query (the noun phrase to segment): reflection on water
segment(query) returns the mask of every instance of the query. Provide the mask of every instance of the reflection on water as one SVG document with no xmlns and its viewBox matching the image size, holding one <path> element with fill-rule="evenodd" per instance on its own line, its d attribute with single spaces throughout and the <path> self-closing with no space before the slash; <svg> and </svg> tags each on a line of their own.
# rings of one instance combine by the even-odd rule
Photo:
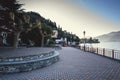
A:
<svg viewBox="0 0 120 80">
<path fill-rule="evenodd" d="M 86 43 L 86 46 L 93 47 L 95 47 L 105 48 L 109 49 L 120 50 L 120 42 L 103 42 L 99 43 L 95 43 L 91 44 Z M 83 44 L 79 44 L 82 45 L 83 47 Z"/>
</svg>

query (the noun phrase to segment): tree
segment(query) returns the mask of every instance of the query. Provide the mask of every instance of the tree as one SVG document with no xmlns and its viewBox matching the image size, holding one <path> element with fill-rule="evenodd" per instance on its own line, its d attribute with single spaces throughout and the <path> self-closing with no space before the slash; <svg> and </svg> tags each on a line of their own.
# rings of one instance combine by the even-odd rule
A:
<svg viewBox="0 0 120 80">
<path fill-rule="evenodd" d="M 23 4 L 17 4 L 19 3 L 15 0 L 0 0 L 0 7 L 1 5 L 3 9 L 1 9 L 0 13 L 1 11 L 1 15 L 0 16 L 3 16 L 1 17 L 2 19 L 0 21 L 3 23 L 0 25 L 1 27 L 0 28 L 3 28 L 1 29 L 6 30 L 12 32 L 14 35 L 14 45 L 13 43 L 14 48 L 17 48 L 18 44 L 18 39 L 20 34 L 20 30 L 21 32 L 23 22 L 21 18 L 22 18 L 22 14 L 20 13 L 22 13 L 22 9 L 20 9 L 22 5 Z"/>
<path fill-rule="evenodd" d="M 93 40 L 91 36 L 88 40 L 88 43 L 92 44 L 93 42 Z"/>
<path fill-rule="evenodd" d="M 28 12 L 28 14 L 30 17 L 31 18 L 30 23 L 32 25 L 31 30 L 29 35 L 30 37 L 30 41 L 31 39 L 34 43 L 35 41 L 35 46 L 39 46 L 43 47 L 44 45 L 44 38 L 50 36 L 51 36 L 52 32 L 52 31 L 51 27 L 44 23 L 41 23 L 43 18 L 41 17 L 39 13 L 33 12 Z"/>
<path fill-rule="evenodd" d="M 52 33 L 53 33 L 51 28 L 49 28 L 51 27 L 45 24 L 42 24 L 42 38 L 41 45 L 43 48 L 44 44 L 45 37 L 46 39 L 47 37 L 46 41 L 50 36 L 51 38 Z"/>
<path fill-rule="evenodd" d="M 0 10 L 1 15 L 0 13 L 0 15 L 2 19 L 1 20 L 2 24 L 0 25 L 6 27 L 6 29 L 13 29 L 13 26 L 9 26 L 11 25 L 11 22 L 13 22 L 15 18 L 16 14 L 17 14 L 21 11 L 23 10 L 21 9 L 20 9 L 22 5 L 23 4 L 17 4 L 19 3 L 15 0 L 0 0 L 0 6 L 3 8 L 1 9 Z"/>
</svg>

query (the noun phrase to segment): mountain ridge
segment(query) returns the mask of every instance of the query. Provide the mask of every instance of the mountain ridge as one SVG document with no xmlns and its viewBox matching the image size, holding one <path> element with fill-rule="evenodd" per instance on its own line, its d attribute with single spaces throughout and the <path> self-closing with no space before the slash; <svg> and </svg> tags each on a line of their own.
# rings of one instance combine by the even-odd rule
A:
<svg viewBox="0 0 120 80">
<path fill-rule="evenodd" d="M 100 42 L 120 42 L 120 31 L 115 31 L 117 32 L 111 32 L 107 34 L 105 34 L 95 37 L 95 38 L 99 39 Z"/>
</svg>

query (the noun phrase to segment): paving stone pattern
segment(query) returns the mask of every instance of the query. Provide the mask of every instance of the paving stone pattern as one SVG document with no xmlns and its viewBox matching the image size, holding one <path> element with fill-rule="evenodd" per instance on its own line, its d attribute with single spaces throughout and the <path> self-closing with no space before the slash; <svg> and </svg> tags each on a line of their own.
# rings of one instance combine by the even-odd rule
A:
<svg viewBox="0 0 120 80">
<path fill-rule="evenodd" d="M 81 51 L 78 49 L 73 48 L 69 47 L 65 47 L 61 49 L 63 50 L 59 50 L 60 56 L 60 61 L 50 66 L 42 68 L 43 69 L 38 69 L 28 72 L 17 73 L 11 74 L 0 74 L 0 80 L 120 80 L 120 63 L 117 61 L 112 60 L 107 58 L 90 53 Z"/>
<path fill-rule="evenodd" d="M 11 47 L 0 47 L 0 58 L 4 58 L 13 57 L 28 56 L 33 55 L 38 55 L 43 53 L 47 53 L 53 51 L 53 49 L 51 48 L 45 48 L 35 47 L 25 48 L 27 47 L 22 47 L 15 49 Z"/>
</svg>

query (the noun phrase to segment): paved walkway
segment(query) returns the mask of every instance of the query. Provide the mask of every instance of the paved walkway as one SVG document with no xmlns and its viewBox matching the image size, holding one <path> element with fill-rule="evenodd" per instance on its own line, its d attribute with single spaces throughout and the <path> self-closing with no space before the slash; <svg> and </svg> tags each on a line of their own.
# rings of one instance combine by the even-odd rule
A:
<svg viewBox="0 0 120 80">
<path fill-rule="evenodd" d="M 25 48 L 27 47 L 22 47 L 15 49 L 11 47 L 0 47 L 0 57 L 4 58 L 9 57 L 17 57 L 24 56 L 33 55 L 37 55 L 43 53 L 48 53 L 49 52 L 54 50 L 51 48 L 46 48 L 48 47 L 44 48 L 36 47 Z"/>
<path fill-rule="evenodd" d="M 60 56 L 60 61 L 50 66 L 46 67 L 45 67 L 41 69 L 34 70 L 30 72 L 26 72 L 10 74 L 0 74 L 0 80 L 120 80 L 120 63 L 116 61 L 93 54 L 86 52 L 81 51 L 77 49 L 69 47 L 65 47 L 61 50 L 59 50 Z"/>
</svg>

